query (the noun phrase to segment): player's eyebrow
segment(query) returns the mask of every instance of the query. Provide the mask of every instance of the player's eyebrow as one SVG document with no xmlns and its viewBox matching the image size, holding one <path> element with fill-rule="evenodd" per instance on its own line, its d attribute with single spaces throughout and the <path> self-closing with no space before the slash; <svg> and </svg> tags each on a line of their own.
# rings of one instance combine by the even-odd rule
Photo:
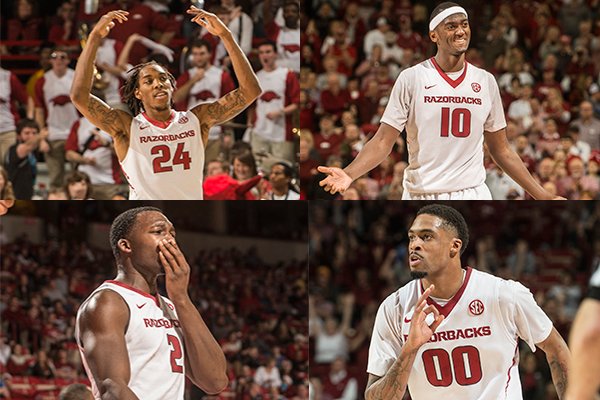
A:
<svg viewBox="0 0 600 400">
<path fill-rule="evenodd" d="M 456 21 L 458 20 L 451 20 L 444 23 L 445 25 L 454 24 L 461 24 L 465 22 L 468 22 L 468 18 L 463 18 L 463 19 Z"/>
<path fill-rule="evenodd" d="M 408 232 L 408 234 L 429 233 L 435 233 L 435 231 L 431 229 L 427 228 L 423 229 L 410 229 Z"/>
</svg>

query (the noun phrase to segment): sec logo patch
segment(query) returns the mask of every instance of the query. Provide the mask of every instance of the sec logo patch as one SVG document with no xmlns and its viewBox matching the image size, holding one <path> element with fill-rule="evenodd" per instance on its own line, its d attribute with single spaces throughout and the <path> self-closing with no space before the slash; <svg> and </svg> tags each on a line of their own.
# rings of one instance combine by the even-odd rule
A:
<svg viewBox="0 0 600 400">
<path fill-rule="evenodd" d="M 476 299 L 471 302 L 468 307 L 469 311 L 470 314 L 476 316 L 482 314 L 484 311 L 484 306 L 482 302 L 480 300 Z"/>
<path fill-rule="evenodd" d="M 471 85 L 474 92 L 478 93 L 479 91 L 480 93 L 481 88 L 480 84 L 476 83 L 472 83 Z"/>
</svg>

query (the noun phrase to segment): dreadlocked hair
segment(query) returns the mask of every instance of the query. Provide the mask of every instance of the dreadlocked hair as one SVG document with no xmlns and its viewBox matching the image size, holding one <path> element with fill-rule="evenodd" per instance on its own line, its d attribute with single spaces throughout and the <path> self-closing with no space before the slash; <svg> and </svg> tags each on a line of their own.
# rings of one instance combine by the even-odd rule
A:
<svg viewBox="0 0 600 400">
<path fill-rule="evenodd" d="M 138 115 L 143 109 L 142 101 L 135 97 L 135 91 L 139 86 L 139 74 L 144 67 L 151 65 L 158 65 L 164 69 L 174 90 L 176 89 L 176 81 L 173 75 L 169 72 L 167 68 L 153 60 L 145 63 L 139 64 L 128 71 L 128 77 L 122 88 L 122 94 L 125 102 L 132 113 L 133 116 Z M 173 102 L 171 99 L 171 105 L 173 108 Z"/>
</svg>

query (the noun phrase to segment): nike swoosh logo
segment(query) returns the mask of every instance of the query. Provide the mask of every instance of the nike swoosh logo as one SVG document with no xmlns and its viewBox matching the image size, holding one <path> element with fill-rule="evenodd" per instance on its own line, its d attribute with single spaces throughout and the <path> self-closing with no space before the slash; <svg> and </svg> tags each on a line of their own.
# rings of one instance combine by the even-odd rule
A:
<svg viewBox="0 0 600 400">
<path fill-rule="evenodd" d="M 136 305 L 138 308 L 139 309 L 143 308 L 147 303 L 142 303 L 144 304 L 138 305 L 136 303 Z"/>
<path fill-rule="evenodd" d="M 438 84 L 433 84 L 435 85 L 425 86 L 425 89 L 429 89 L 437 85 Z"/>
<path fill-rule="evenodd" d="M 148 125 L 144 126 L 140 126 L 140 128 L 138 129 L 143 130 L 149 127 Z"/>
</svg>

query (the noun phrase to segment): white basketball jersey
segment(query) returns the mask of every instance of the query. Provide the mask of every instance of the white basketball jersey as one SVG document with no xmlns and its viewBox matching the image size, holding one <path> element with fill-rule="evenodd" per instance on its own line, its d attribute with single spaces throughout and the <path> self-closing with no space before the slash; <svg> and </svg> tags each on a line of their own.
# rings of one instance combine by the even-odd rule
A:
<svg viewBox="0 0 600 400">
<path fill-rule="evenodd" d="M 130 379 L 127 386 L 141 399 L 183 399 L 185 386 L 185 368 L 183 335 L 173 303 L 162 295 L 155 297 L 123 283 L 111 280 L 103 282 L 82 304 L 80 311 L 94 294 L 102 290 L 111 290 L 119 294 L 125 301 L 129 309 L 130 316 L 125 337 L 130 366 Z M 83 363 L 87 374 L 91 382 L 93 394 L 96 399 L 100 399 L 100 394 L 94 377 L 89 368 L 79 336 L 79 332 L 76 329 L 76 337 Z M 77 321 L 80 317 L 80 312 L 77 313 Z M 104 351 L 110 352 L 111 348 Z"/>
<path fill-rule="evenodd" d="M 405 172 L 403 185 L 405 190 L 414 193 L 431 193 L 450 192 L 478 186 L 484 183 L 486 177 L 483 161 L 483 131 L 495 132 L 507 126 L 505 120 L 498 86 L 493 75 L 466 62 L 463 71 L 449 76 L 440 69 L 432 58 L 401 72 L 392 90 L 389 101 L 381 121 L 401 131 L 406 128 L 409 165 Z"/>
<path fill-rule="evenodd" d="M 286 89 L 287 77 L 289 72 L 288 68 L 278 67 L 274 70 L 268 72 L 263 69 L 257 72 L 257 77 L 263 90 L 256 102 L 256 119 L 254 127 L 254 134 L 259 135 L 261 138 L 275 142 L 281 142 L 285 141 L 286 117 L 281 117 L 273 120 L 266 117 L 266 114 L 272 111 L 282 110 L 285 106 L 286 98 Z"/>
<path fill-rule="evenodd" d="M 300 69 L 300 28 L 294 29 L 284 27 L 279 29 L 276 41 L 277 47 L 277 52 L 279 57 L 277 63 L 279 66 L 288 68 L 293 71 L 299 73 Z"/>
<path fill-rule="evenodd" d="M 203 196 L 202 186 L 204 161 L 204 148 L 199 120 L 191 111 L 185 112 L 176 112 L 174 117 L 166 128 L 160 128 L 150 121 L 141 113 L 132 119 L 129 148 L 125 157 L 120 163 L 130 185 L 130 200 L 202 200 Z"/>
<path fill-rule="evenodd" d="M 431 339 L 419 349 L 409 377 L 408 386 L 411 397 L 415 400 L 463 399 L 478 400 L 522 399 L 518 367 L 518 337 L 525 341 L 534 352 L 535 345 L 548 337 L 552 329 L 552 322 L 536 303 L 530 291 L 518 282 L 505 280 L 468 267 L 462 287 L 443 307 L 428 299 L 445 317 Z M 416 302 L 423 292 L 421 280 L 414 280 L 386 298 L 378 310 L 369 351 L 368 373 L 383 376 L 399 356 L 408 334 Z"/>
<path fill-rule="evenodd" d="M 215 101 L 221 97 L 222 89 L 221 90 L 223 70 L 221 68 L 211 65 L 205 72 L 204 78 L 196 82 L 191 88 L 188 96 L 188 100 L 186 109 L 189 110 L 200 104 Z M 214 140 L 219 139 L 222 130 L 221 126 L 213 126 L 209 131 L 209 139 Z M 195 67 L 188 70 L 188 73 L 190 77 L 194 76 L 198 69 Z"/>
<path fill-rule="evenodd" d="M 59 140 L 66 140 L 70 132 L 72 124 L 79 119 L 79 115 L 70 98 L 70 91 L 74 76 L 74 70 L 69 68 L 62 77 L 58 77 L 53 70 L 48 70 L 36 84 L 41 86 L 41 93 L 40 101 L 43 101 L 47 112 L 46 122 L 48 127 L 49 133 L 48 138 L 50 141 Z"/>
</svg>

